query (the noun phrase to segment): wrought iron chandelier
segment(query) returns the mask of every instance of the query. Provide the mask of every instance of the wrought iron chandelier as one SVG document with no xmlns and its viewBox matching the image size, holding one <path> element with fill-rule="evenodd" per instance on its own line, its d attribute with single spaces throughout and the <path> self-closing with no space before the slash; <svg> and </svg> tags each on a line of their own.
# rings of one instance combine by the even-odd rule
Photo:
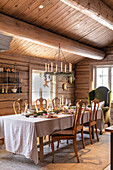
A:
<svg viewBox="0 0 113 170">
<path fill-rule="evenodd" d="M 62 76 L 66 78 L 67 77 L 72 77 L 73 81 L 75 79 L 74 74 L 72 70 L 72 65 L 73 64 L 69 63 L 69 69 L 67 69 L 67 64 L 65 64 L 62 62 L 62 58 L 64 62 L 65 60 L 65 63 L 67 63 L 64 55 L 61 49 L 60 45 L 60 43 L 57 51 L 54 57 L 54 60 L 56 60 L 55 66 L 53 62 L 50 63 L 52 64 L 45 63 L 45 71 L 44 75 L 46 78 L 48 74 L 50 76 L 48 77 L 55 76 Z M 60 63 L 60 69 L 58 69 L 58 63 Z"/>
</svg>

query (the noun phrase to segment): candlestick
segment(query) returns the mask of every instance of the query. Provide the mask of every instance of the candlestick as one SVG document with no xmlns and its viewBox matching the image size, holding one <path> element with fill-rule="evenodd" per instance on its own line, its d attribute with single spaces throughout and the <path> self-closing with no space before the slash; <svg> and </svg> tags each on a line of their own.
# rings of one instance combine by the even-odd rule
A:
<svg viewBox="0 0 113 170">
<path fill-rule="evenodd" d="M 56 65 L 56 73 L 57 71 L 57 63 Z"/>
<path fill-rule="evenodd" d="M 63 63 L 61 61 L 61 73 L 63 70 Z"/>
<path fill-rule="evenodd" d="M 60 109 L 61 107 L 61 97 L 60 99 Z"/>
<path fill-rule="evenodd" d="M 49 71 L 49 63 L 48 65 L 48 73 Z"/>
<path fill-rule="evenodd" d="M 45 63 L 45 72 L 47 72 L 47 63 Z"/>
<path fill-rule="evenodd" d="M 66 74 L 67 65 L 65 63 L 65 72 Z"/>
<path fill-rule="evenodd" d="M 64 103 L 64 96 L 62 94 L 62 106 Z"/>
</svg>

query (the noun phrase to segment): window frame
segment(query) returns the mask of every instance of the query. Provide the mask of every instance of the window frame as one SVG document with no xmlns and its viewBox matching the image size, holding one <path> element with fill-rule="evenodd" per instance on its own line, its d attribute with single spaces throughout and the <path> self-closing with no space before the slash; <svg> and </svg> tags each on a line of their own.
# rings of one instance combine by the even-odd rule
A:
<svg viewBox="0 0 113 170">
<path fill-rule="evenodd" d="M 30 103 L 33 107 L 35 105 L 32 105 L 32 70 L 36 70 L 43 71 L 44 73 L 45 69 L 44 66 L 36 65 L 30 64 L 29 67 L 29 105 Z M 57 81 L 57 77 L 56 79 L 56 95 L 57 97 L 58 90 Z"/>
<path fill-rule="evenodd" d="M 94 85 L 94 90 L 96 87 L 96 80 L 97 72 L 97 68 L 108 68 L 108 87 L 111 91 L 111 69 L 113 66 L 111 65 L 107 66 L 109 65 L 100 65 L 92 67 L 94 68 L 93 73 L 94 77 L 93 75 Z"/>
<path fill-rule="evenodd" d="M 93 65 L 93 69 L 91 70 L 93 73 L 93 77 L 92 75 L 93 79 L 92 77 L 93 83 L 93 85 L 92 85 L 90 90 L 92 90 L 96 89 L 96 68 L 100 68 L 98 67 L 103 68 L 108 68 L 108 87 L 110 91 L 111 89 L 111 82 L 112 78 L 111 75 L 113 67 L 113 65 L 111 64 L 107 65 L 109 64 L 104 65 L 98 64 L 100 65 Z M 113 98 L 111 98 L 111 103 L 113 103 Z M 113 93 L 112 90 L 111 93 Z M 91 82 L 90 81 L 90 83 L 91 83 Z"/>
</svg>

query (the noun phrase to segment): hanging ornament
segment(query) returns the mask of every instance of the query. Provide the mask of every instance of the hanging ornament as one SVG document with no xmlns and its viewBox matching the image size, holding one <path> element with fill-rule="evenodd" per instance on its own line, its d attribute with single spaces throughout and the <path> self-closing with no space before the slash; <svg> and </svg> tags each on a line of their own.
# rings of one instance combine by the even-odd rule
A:
<svg viewBox="0 0 113 170">
<path fill-rule="evenodd" d="M 63 83 L 62 85 L 62 89 L 65 90 L 67 90 L 68 86 L 67 88 L 67 83 Z"/>
<path fill-rule="evenodd" d="M 69 84 L 72 84 L 73 80 L 73 77 L 71 76 L 69 76 L 68 80 Z"/>
<path fill-rule="evenodd" d="M 46 87 L 50 87 L 48 86 L 49 80 L 48 82 L 46 76 L 44 82 L 43 86 Z"/>
</svg>

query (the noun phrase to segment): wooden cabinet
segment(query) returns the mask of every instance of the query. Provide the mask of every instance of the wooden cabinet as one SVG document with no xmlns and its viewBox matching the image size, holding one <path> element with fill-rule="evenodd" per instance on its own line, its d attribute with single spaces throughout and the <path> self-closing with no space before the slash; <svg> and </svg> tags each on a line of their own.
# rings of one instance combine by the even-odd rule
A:
<svg viewBox="0 0 113 170">
<path fill-rule="evenodd" d="M 22 93 L 22 88 L 23 84 L 22 81 L 23 77 L 23 73 L 17 72 L 0 72 L 0 93 L 4 94 L 11 93 Z"/>
</svg>

